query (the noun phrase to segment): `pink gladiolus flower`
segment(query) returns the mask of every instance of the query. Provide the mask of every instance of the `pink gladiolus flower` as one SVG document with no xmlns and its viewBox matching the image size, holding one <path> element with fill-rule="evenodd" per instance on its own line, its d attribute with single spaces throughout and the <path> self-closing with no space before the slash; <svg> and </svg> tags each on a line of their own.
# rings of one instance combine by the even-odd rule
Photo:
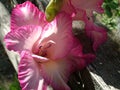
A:
<svg viewBox="0 0 120 90">
<path fill-rule="evenodd" d="M 52 22 L 48 23 L 45 19 L 45 17 L 44 13 L 38 10 L 31 2 L 27 1 L 25 3 L 18 5 L 13 9 L 11 19 L 11 31 L 6 35 L 5 39 L 6 45 L 9 50 L 13 50 L 19 53 L 21 57 L 20 63 L 19 64 L 18 79 L 19 79 L 22 90 L 47 90 L 48 85 L 52 86 L 54 90 L 70 90 L 70 88 L 67 84 L 70 74 L 75 71 L 83 68 L 87 65 L 94 60 L 95 56 L 94 54 L 86 54 L 82 53 L 82 46 L 79 41 L 75 38 L 72 32 L 72 18 L 67 14 L 63 12 L 59 13 Z"/>
<path fill-rule="evenodd" d="M 79 13 L 79 15 L 82 15 L 82 10 L 86 12 L 87 16 L 90 17 L 93 15 L 93 11 L 95 11 L 99 13 L 103 13 L 104 11 L 102 7 L 103 1 L 105 0 L 89 0 L 91 1 L 85 0 L 64 0 L 64 5 L 63 3 L 62 11 L 64 11 L 70 14 L 77 13 Z"/>
<path fill-rule="evenodd" d="M 64 0 L 64 3 L 62 8 L 61 11 L 64 11 L 69 14 L 73 17 L 73 20 L 82 20 L 85 24 L 85 29 L 86 35 L 90 38 L 93 43 L 93 50 L 96 51 L 99 46 L 104 43 L 107 39 L 107 33 L 105 29 L 105 28 L 99 26 L 94 24 L 93 19 L 92 21 L 93 11 L 95 11 L 99 13 L 103 13 L 104 11 L 102 7 L 102 4 L 104 0 L 89 0 L 91 1 L 85 0 Z"/>
</svg>

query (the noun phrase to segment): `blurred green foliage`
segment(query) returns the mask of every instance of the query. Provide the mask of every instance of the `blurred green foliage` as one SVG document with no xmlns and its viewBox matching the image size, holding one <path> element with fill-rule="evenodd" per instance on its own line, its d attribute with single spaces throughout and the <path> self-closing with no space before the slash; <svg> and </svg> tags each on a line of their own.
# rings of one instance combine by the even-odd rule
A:
<svg viewBox="0 0 120 90">
<path fill-rule="evenodd" d="M 111 18 L 113 15 L 120 16 L 119 7 L 119 5 L 118 0 L 104 0 L 103 7 L 105 10 L 105 14 L 109 17 Z M 113 14 L 113 12 L 114 12 L 114 13 Z"/>
<path fill-rule="evenodd" d="M 21 90 L 19 82 L 16 74 L 15 73 L 14 80 L 11 84 L 9 88 L 9 90 Z"/>
<path fill-rule="evenodd" d="M 117 29 L 117 18 L 120 18 L 120 9 L 119 0 L 104 0 L 103 7 L 105 11 L 104 14 L 101 14 L 102 18 L 101 22 L 102 20 L 102 24 L 104 24 L 107 28 L 108 26 L 109 30 L 113 30 Z"/>
<path fill-rule="evenodd" d="M 9 82 L 5 81 L 7 82 L 3 81 L 3 85 L 1 82 L 0 86 L 0 90 L 21 90 L 21 89 L 17 76 L 17 74 L 15 74 L 13 80 L 12 81 L 8 83 Z"/>
<path fill-rule="evenodd" d="M 0 90 L 6 90 L 5 86 L 1 85 L 0 86 Z"/>
</svg>

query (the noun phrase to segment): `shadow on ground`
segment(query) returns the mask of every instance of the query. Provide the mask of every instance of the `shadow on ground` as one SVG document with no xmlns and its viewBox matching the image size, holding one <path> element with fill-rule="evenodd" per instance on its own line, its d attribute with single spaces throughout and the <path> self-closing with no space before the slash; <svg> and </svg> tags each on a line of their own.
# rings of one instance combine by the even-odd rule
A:
<svg viewBox="0 0 120 90">
<path fill-rule="evenodd" d="M 15 71 L 11 63 L 8 58 L 8 56 L 7 56 L 5 51 L 1 43 L 0 44 L 0 90 L 3 90 L 3 88 L 6 90 L 8 90 L 9 86 L 10 86 L 14 79 Z"/>
<path fill-rule="evenodd" d="M 95 61 L 95 62 L 92 63 L 92 65 L 96 71 L 98 75 L 102 77 L 102 78 L 105 82 L 106 84 L 116 88 L 116 89 L 120 89 L 120 44 L 119 44 L 114 41 L 109 37 L 106 43 L 100 47 L 100 48 L 97 53 L 97 57 Z"/>
</svg>

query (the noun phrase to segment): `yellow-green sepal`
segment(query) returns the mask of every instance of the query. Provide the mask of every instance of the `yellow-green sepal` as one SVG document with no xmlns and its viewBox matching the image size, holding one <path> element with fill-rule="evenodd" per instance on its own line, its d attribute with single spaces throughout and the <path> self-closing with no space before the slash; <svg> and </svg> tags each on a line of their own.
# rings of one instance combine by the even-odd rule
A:
<svg viewBox="0 0 120 90">
<path fill-rule="evenodd" d="M 52 21 L 59 12 L 61 10 L 63 3 L 64 0 L 51 0 L 47 6 L 45 12 L 46 18 L 48 22 Z"/>
</svg>

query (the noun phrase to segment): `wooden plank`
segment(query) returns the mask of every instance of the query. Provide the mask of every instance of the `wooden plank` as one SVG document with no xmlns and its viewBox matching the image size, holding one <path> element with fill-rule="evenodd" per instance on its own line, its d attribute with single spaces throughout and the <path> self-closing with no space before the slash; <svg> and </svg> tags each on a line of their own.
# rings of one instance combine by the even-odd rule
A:
<svg viewBox="0 0 120 90">
<path fill-rule="evenodd" d="M 0 40 L 4 47 L 8 56 L 16 71 L 18 71 L 18 67 L 17 69 L 19 60 L 19 55 L 16 53 L 12 51 L 7 50 L 7 47 L 6 49 L 4 41 L 4 37 L 10 30 L 10 15 L 8 11 L 0 1 Z"/>
<path fill-rule="evenodd" d="M 119 43 L 120 37 L 120 30 L 116 30 L 118 31 L 115 31 L 111 34 L 113 35 L 107 35 L 109 36 L 107 42 L 99 48 L 99 49 L 96 54 L 97 56 L 96 60 L 91 64 L 91 67 L 89 67 L 90 71 L 90 72 L 92 76 L 95 80 L 100 86 L 102 88 L 104 89 L 102 90 L 120 90 L 120 41 Z"/>
</svg>

